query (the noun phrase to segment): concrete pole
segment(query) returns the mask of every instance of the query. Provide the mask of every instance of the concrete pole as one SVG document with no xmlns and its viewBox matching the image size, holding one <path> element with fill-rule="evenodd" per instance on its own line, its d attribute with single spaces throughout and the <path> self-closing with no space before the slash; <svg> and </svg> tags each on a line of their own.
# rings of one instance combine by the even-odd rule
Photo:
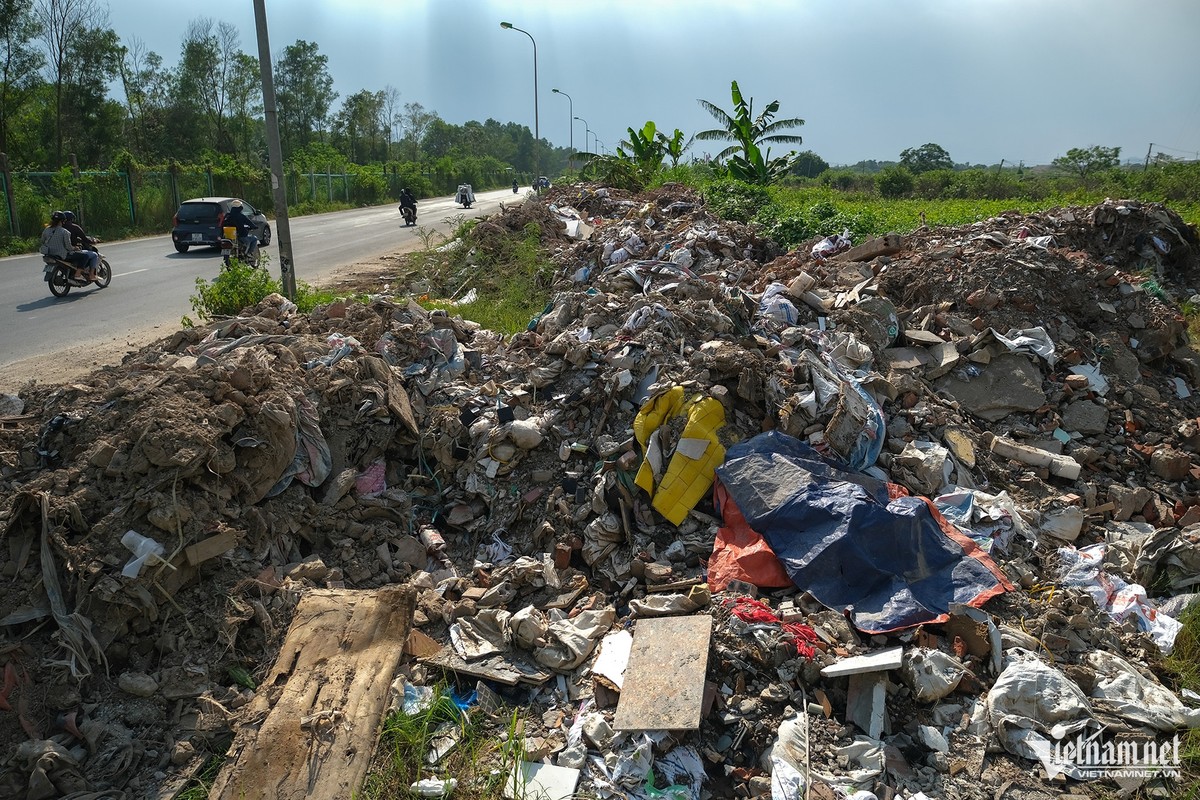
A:
<svg viewBox="0 0 1200 800">
<path fill-rule="evenodd" d="M 296 298 L 296 283 L 282 158 L 275 91 L 273 84 L 272 67 L 264 0 L 254 0 L 260 68 L 263 87 L 263 96 L 265 128 L 269 157 L 272 193 L 276 218 L 276 228 L 282 286 L 285 296 L 292 301 Z"/>
</svg>

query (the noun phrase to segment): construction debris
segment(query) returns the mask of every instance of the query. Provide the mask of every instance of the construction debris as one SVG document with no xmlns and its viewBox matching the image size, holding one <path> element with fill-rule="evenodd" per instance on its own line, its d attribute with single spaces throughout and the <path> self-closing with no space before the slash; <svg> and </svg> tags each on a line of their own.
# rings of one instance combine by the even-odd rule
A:
<svg viewBox="0 0 1200 800">
<path fill-rule="evenodd" d="M 1166 207 L 1121 200 L 889 236 L 857 246 L 836 232 L 787 252 L 749 226 L 714 219 L 697 193 L 675 185 L 642 195 L 576 184 L 483 220 L 455 252 L 494 252 L 503 238 L 537 221 L 558 273 L 549 305 L 524 331 L 508 338 L 392 294 L 303 314 L 275 295 L 238 317 L 179 332 L 69 385 L 24 387 L 3 399 L 0 444 L 1 625 L 0 796 L 30 800 L 74 796 L 172 797 L 216 755 L 230 754 L 211 796 L 262 795 L 257 786 L 292 787 L 278 796 L 349 796 L 359 791 L 391 689 L 393 714 L 414 713 L 442 679 L 474 693 L 461 712 L 489 719 L 500 703 L 521 709 L 520 747 L 500 748 L 506 796 L 670 797 L 1047 798 L 1098 787 L 1075 737 L 1163 743 L 1200 722 L 1195 693 L 1176 693 L 1161 666 L 1200 581 L 1200 354 L 1189 346 L 1181 305 L 1200 283 L 1197 233 Z M 431 798 L 472 789 L 439 768 L 458 743 L 454 729 L 438 731 L 410 791 Z M 1195 765 L 1163 763 L 1136 783 L 1165 797 L 1196 779 Z M 459 281 L 475 278 L 468 254 Z"/>
</svg>

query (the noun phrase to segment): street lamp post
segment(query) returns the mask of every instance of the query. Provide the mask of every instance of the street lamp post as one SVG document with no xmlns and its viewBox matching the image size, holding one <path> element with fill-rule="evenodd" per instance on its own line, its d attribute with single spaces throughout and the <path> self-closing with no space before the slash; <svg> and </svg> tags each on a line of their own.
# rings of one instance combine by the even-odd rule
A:
<svg viewBox="0 0 1200 800">
<path fill-rule="evenodd" d="M 508 22 L 500 22 L 501 28 L 515 30 L 524 34 L 529 37 L 533 45 L 534 83 L 535 123 L 533 150 L 535 181 L 540 172 L 539 149 L 540 133 L 539 126 L 537 72 L 537 54 L 536 41 L 533 36 L 526 31 L 514 26 Z"/>
<path fill-rule="evenodd" d="M 552 93 L 560 94 L 567 97 L 569 102 L 569 115 L 571 116 L 572 120 L 569 120 L 569 149 L 572 155 L 572 160 L 574 151 L 573 147 L 573 100 L 569 94 L 556 88 L 552 88 Z"/>
<path fill-rule="evenodd" d="M 574 116 L 573 119 L 584 122 L 585 126 L 585 149 L 589 152 L 593 152 L 591 149 L 589 140 L 587 135 L 591 132 L 587 122 L 584 118 L 578 116 Z"/>
</svg>

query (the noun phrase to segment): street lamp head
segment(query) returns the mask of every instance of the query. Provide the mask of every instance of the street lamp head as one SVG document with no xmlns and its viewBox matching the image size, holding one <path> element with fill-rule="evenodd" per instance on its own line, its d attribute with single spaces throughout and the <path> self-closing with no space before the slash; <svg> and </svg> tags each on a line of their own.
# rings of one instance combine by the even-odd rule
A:
<svg viewBox="0 0 1200 800">
<path fill-rule="evenodd" d="M 501 22 L 499 26 L 503 29 L 512 29 L 513 25 L 509 22 Z"/>
<path fill-rule="evenodd" d="M 552 88 L 552 93 L 561 93 L 559 89 L 555 88 Z"/>
</svg>

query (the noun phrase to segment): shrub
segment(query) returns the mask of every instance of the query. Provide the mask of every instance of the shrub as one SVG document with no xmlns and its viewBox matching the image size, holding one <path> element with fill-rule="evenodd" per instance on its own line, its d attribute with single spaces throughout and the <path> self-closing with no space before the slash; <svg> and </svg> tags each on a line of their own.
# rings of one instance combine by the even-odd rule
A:
<svg viewBox="0 0 1200 800">
<path fill-rule="evenodd" d="M 912 191 L 914 183 L 913 175 L 908 169 L 898 166 L 890 166 L 883 169 L 876 177 L 876 185 L 881 196 L 889 198 L 903 197 Z"/>
<path fill-rule="evenodd" d="M 740 222 L 748 222 L 766 206 L 771 203 L 771 195 L 765 187 L 754 185 L 731 179 L 725 179 L 711 183 L 704 191 L 704 198 L 713 212 L 723 219 Z"/>
<path fill-rule="evenodd" d="M 266 269 L 254 268 L 235 259 L 210 283 L 199 277 L 195 281 L 197 293 L 189 298 L 192 308 L 201 320 L 209 320 L 218 316 L 236 316 L 242 309 L 255 305 L 269 295 L 281 291 L 280 283 L 269 275 Z"/>
</svg>

